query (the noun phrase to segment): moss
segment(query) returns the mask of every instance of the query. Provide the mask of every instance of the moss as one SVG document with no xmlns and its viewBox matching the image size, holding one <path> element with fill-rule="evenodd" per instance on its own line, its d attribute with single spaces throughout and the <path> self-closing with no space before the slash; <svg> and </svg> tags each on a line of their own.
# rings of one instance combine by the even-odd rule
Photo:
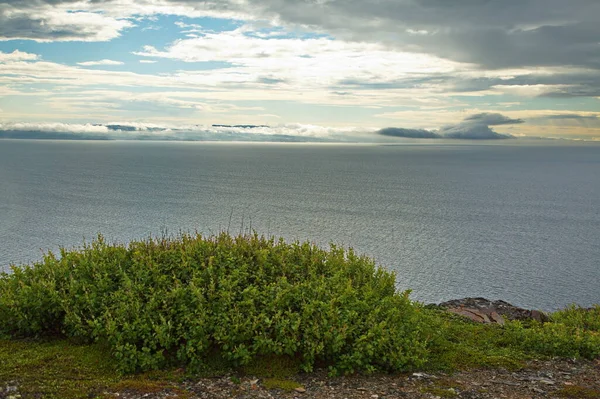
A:
<svg viewBox="0 0 600 399">
<path fill-rule="evenodd" d="M 292 380 L 287 379 L 273 378 L 268 378 L 263 381 L 262 385 L 268 389 L 279 389 L 287 391 L 291 391 L 297 388 L 300 388 L 302 385 Z"/>
<path fill-rule="evenodd" d="M 144 394 L 153 393 L 157 393 L 166 390 L 169 386 L 163 382 L 160 382 L 148 380 L 124 380 L 114 385 L 112 388 L 117 391 L 132 391 L 136 393 Z"/>
<path fill-rule="evenodd" d="M 245 374 L 260 377 L 287 378 L 298 374 L 300 370 L 300 361 L 291 357 L 282 355 L 271 355 L 267 356 L 261 356 L 256 358 L 249 364 L 243 367 L 242 370 Z"/>
<path fill-rule="evenodd" d="M 451 388 L 428 387 L 427 387 L 420 389 L 424 393 L 428 393 L 441 398 L 454 398 L 458 396 L 458 395 L 455 389 Z"/>
<path fill-rule="evenodd" d="M 441 378 L 433 381 L 435 385 L 437 388 L 450 389 L 450 388 L 455 389 L 462 389 L 464 388 L 464 384 L 456 381 L 450 378 Z"/>
<path fill-rule="evenodd" d="M 562 397 L 569 398 L 594 399 L 600 399 L 600 390 L 590 388 L 576 385 L 566 386 L 555 392 L 555 395 Z"/>
<path fill-rule="evenodd" d="M 114 367 L 114 362 L 107 354 L 106 348 L 96 345 L 77 345 L 65 340 L 58 340 L 42 342 L 32 341 L 14 341 L 0 340 L 0 383 L 14 382 L 23 398 L 36 397 L 69 399 L 78 398 L 101 393 L 119 380 L 119 376 Z"/>
<path fill-rule="evenodd" d="M 180 398 L 185 398 L 187 393 L 175 387 L 174 383 L 182 381 L 184 377 L 182 369 L 162 371 L 158 371 L 124 377 L 116 371 L 115 363 L 103 345 L 81 345 L 65 339 L 43 341 L 35 340 L 0 340 L 0 384 L 9 384 L 16 385 L 22 398 L 58 398 L 63 399 L 97 397 L 111 397 L 110 392 L 128 391 L 142 394 L 168 391 Z"/>
</svg>

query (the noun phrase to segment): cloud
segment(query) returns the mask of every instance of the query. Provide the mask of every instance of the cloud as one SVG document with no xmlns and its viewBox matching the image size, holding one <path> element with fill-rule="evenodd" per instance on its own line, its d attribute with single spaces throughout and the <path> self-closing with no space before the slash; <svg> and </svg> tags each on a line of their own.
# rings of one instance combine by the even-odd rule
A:
<svg viewBox="0 0 600 399">
<path fill-rule="evenodd" d="M 487 125 L 474 123 L 460 123 L 462 124 L 451 126 L 447 126 L 440 129 L 440 133 L 444 138 L 478 140 L 485 140 L 504 139 L 511 138 L 511 135 L 501 134 L 494 131 Z"/>
<path fill-rule="evenodd" d="M 139 60 L 140 63 L 146 64 L 150 64 L 157 63 L 157 61 L 153 60 Z"/>
<path fill-rule="evenodd" d="M 5 131 L 31 131 L 50 132 L 73 133 L 106 133 L 110 130 L 105 126 L 102 125 L 86 124 L 50 123 L 35 123 L 14 122 L 10 123 L 0 123 L 0 130 Z"/>
<path fill-rule="evenodd" d="M 457 139 L 480 140 L 491 140 L 512 138 L 513 136 L 496 132 L 489 126 L 494 126 L 514 124 L 519 124 L 525 122 L 521 119 L 514 119 L 498 113 L 481 113 L 468 116 L 459 123 L 451 125 L 444 126 L 437 131 L 421 129 L 391 128 L 386 128 L 376 131 L 378 135 L 411 138 L 426 138 L 437 139 L 442 138 Z"/>
<path fill-rule="evenodd" d="M 0 36 L 7 38 L 26 38 L 36 40 L 108 40 L 117 36 L 131 24 L 126 18 L 157 15 L 204 16 L 260 21 L 287 27 L 293 30 L 302 29 L 325 33 L 340 39 L 357 42 L 383 43 L 390 48 L 435 56 L 459 62 L 474 63 L 486 69 L 494 69 L 514 67 L 575 65 L 596 69 L 600 68 L 600 61 L 597 56 L 600 27 L 596 20 L 600 12 L 600 3 L 596 0 L 508 0 L 504 1 L 472 0 L 451 1 L 445 0 L 381 0 L 374 3 L 361 0 L 331 1 L 265 0 L 146 0 L 142 1 L 124 0 L 115 1 L 103 0 L 47 0 L 27 1 L 21 0 L 0 2 Z M 179 28 L 201 32 L 201 26 L 178 21 Z"/>
<path fill-rule="evenodd" d="M 556 130 L 564 128 L 575 127 L 583 128 L 593 134 L 599 134 L 600 124 L 600 113 L 571 113 L 568 112 L 564 113 L 559 113 L 540 115 L 528 120 L 532 120 L 537 124 L 543 126 L 550 126 L 552 130 Z"/>
<path fill-rule="evenodd" d="M 503 125 L 515 124 L 519 124 L 525 122 L 521 119 L 514 119 L 498 113 L 481 113 L 473 115 L 464 118 L 464 123 L 469 124 L 475 124 L 492 126 Z"/>
<path fill-rule="evenodd" d="M 94 61 L 78 62 L 77 65 L 86 66 L 112 66 L 121 65 L 125 64 L 123 62 L 106 59 L 102 59 L 104 60 Z"/>
<path fill-rule="evenodd" d="M 593 97 L 600 97 L 600 61 L 598 57 L 600 29 L 596 21 L 600 8 L 598 0 L 453 0 L 382 0 L 372 3 L 356 0 L 333 1 L 251 0 L 0 0 L 0 40 L 26 39 L 41 42 L 64 41 L 109 41 L 127 33 L 128 28 L 167 23 L 164 39 L 174 32 L 180 37 L 169 43 L 146 34 L 143 42 L 134 41 L 141 63 L 150 64 L 164 58 L 190 63 L 177 71 L 178 64 L 168 63 L 173 70 L 142 74 L 125 71 L 97 61 L 84 61 L 78 67 L 43 61 L 39 56 L 21 51 L 0 54 L 0 93 L 23 98 L 3 98 L 1 105 L 10 118 L 28 120 L 77 120 L 82 114 L 105 122 L 108 118 L 141 119 L 150 114 L 154 121 L 204 122 L 216 112 L 228 123 L 243 123 L 247 120 L 269 123 L 249 108 L 262 107 L 261 114 L 275 114 L 283 120 L 301 120 L 321 123 L 323 113 L 337 119 L 322 123 L 368 124 L 378 106 L 382 115 L 412 114 L 411 120 L 403 120 L 402 129 L 387 134 L 416 136 L 426 134 L 418 129 L 429 109 L 435 111 L 425 126 L 446 126 L 430 132 L 464 137 L 495 137 L 495 130 L 512 131 L 494 126 L 509 126 L 513 121 L 483 118 L 462 121 L 456 116 L 490 110 L 513 109 L 499 107 L 495 101 L 521 102 L 520 109 L 594 109 Z M 207 30 L 214 25 L 200 16 L 232 18 L 237 30 L 219 32 Z M 583 128 L 596 125 L 594 120 L 579 124 L 581 135 L 593 134 Z M 563 119 L 552 126 L 575 126 L 574 119 Z M 36 102 L 26 110 L 17 107 L 28 99 Z M 547 120 L 535 120 L 540 130 L 551 124 Z M 307 105 L 328 106 L 314 113 Z M 243 113 L 229 107 L 244 105 Z M 42 46 L 41 55 L 52 49 Z"/>
<path fill-rule="evenodd" d="M 45 4 L 41 2 L 8 2 L 2 1 L 0 5 L 0 40 L 28 39 L 41 42 L 60 41 L 107 41 L 119 37 L 123 30 L 134 25 L 130 21 L 101 13 L 82 10 L 78 7 L 71 9 L 68 3 Z M 84 2 L 80 7 L 84 7 L 90 3 Z"/>
<path fill-rule="evenodd" d="M 598 39 L 600 31 L 596 16 L 600 14 L 600 4 L 595 0 L 580 0 L 569 2 L 562 0 L 515 0 L 497 1 L 475 0 L 454 1 L 442 0 L 381 0 L 375 3 L 360 0 L 308 2 L 301 2 L 293 0 L 248 0 L 256 14 L 269 15 L 284 23 L 306 26 L 346 39 L 386 43 L 399 49 L 426 53 L 462 62 L 476 63 L 488 68 L 558 65 L 581 65 L 599 68 L 600 62 L 597 57 Z"/>
<path fill-rule="evenodd" d="M 35 61 L 39 59 L 38 55 L 20 51 L 16 50 L 11 53 L 5 53 L 0 51 L 0 62 L 3 63 L 7 62 L 30 61 Z"/>
<path fill-rule="evenodd" d="M 378 131 L 378 134 L 385 136 L 397 137 L 414 138 L 440 138 L 441 136 L 431 131 L 423 129 L 412 129 L 400 128 L 388 127 L 390 128 L 385 128 Z"/>
<path fill-rule="evenodd" d="M 494 126 L 516 124 L 520 124 L 524 122 L 522 119 L 513 119 L 498 113 L 481 113 L 466 117 L 461 123 L 442 127 L 438 132 L 445 138 L 467 139 L 474 140 L 505 139 L 513 137 L 510 135 L 497 133 L 489 127 Z"/>
<path fill-rule="evenodd" d="M 545 119 L 562 120 L 566 119 L 575 120 L 591 120 L 595 121 L 600 119 L 599 115 L 584 115 L 578 114 L 569 113 L 565 114 L 562 114 L 548 115 L 544 117 Z"/>
<path fill-rule="evenodd" d="M 272 142 L 333 142 L 356 141 L 361 138 L 365 139 L 372 138 L 373 129 L 346 127 L 340 128 L 301 124 L 281 124 L 273 126 L 259 125 L 188 125 L 170 126 L 154 124 L 123 122 L 115 122 L 106 124 L 26 123 L 0 123 L 0 138 L 27 139 L 60 139 L 83 140 L 147 140 L 190 141 L 249 141 Z"/>
</svg>

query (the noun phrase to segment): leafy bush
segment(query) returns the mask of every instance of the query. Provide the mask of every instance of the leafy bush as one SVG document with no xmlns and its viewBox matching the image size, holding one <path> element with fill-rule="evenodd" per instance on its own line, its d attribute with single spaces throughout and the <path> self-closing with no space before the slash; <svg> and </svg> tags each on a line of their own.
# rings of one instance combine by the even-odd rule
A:
<svg viewBox="0 0 600 399">
<path fill-rule="evenodd" d="M 246 365 L 258 357 L 276 355 L 298 359 L 303 370 L 311 370 L 316 363 L 328 364 L 334 372 L 402 370 L 423 365 L 426 361 L 428 340 L 420 308 L 409 300 L 408 292 L 396 293 L 394 275 L 376 267 L 372 260 L 335 246 L 325 250 L 305 242 L 288 243 L 254 235 L 233 237 L 225 233 L 212 237 L 184 234 L 174 239 L 154 239 L 123 245 L 107 244 L 101 236 L 91 244 L 76 250 L 61 250 L 60 258 L 48 253 L 41 262 L 0 275 L 0 334 L 21 337 L 61 334 L 86 341 L 107 343 L 123 372 L 156 369 L 170 365 L 186 365 L 192 369 L 201 369 L 205 359 L 217 353 L 234 366 Z"/>
<path fill-rule="evenodd" d="M 549 323 L 507 322 L 505 326 L 475 324 L 458 316 L 422 306 L 409 300 L 409 292 L 396 292 L 394 274 L 376 267 L 372 260 L 332 245 L 327 251 L 305 242 L 287 243 L 253 235 L 233 237 L 227 234 L 208 237 L 184 234 L 176 238 L 151 239 L 123 245 L 106 243 L 101 236 L 91 244 L 75 250 L 61 250 L 60 256 L 49 254 L 32 266 L 14 267 L 12 274 L 0 274 L 0 337 L 64 336 L 108 346 L 122 372 L 154 370 L 170 366 L 185 366 L 191 371 L 206 371 L 233 366 L 248 370 L 264 369 L 277 378 L 281 368 L 310 370 L 316 365 L 328 365 L 332 373 L 381 370 L 400 371 L 421 367 L 440 369 L 479 367 L 519 368 L 526 358 L 544 356 L 581 357 L 592 359 L 600 356 L 600 307 L 585 309 L 572 307 L 553 314 Z"/>
<path fill-rule="evenodd" d="M 507 321 L 505 326 L 475 323 L 465 318 L 434 309 L 423 309 L 423 323 L 430 335 L 429 352 L 427 367 L 434 369 L 462 369 L 476 367 L 483 367 L 515 369 L 522 367 L 527 359 L 545 357 L 582 358 L 594 359 L 600 356 L 600 332 L 591 327 L 598 321 L 590 310 L 585 310 L 585 316 L 581 308 L 569 308 L 552 315 L 552 322 L 541 323 L 535 322 Z"/>
<path fill-rule="evenodd" d="M 575 327 L 600 332 L 600 304 L 588 309 L 582 308 L 574 305 L 562 310 L 561 310 L 552 314 L 552 320 L 559 323 L 572 327 Z"/>
</svg>

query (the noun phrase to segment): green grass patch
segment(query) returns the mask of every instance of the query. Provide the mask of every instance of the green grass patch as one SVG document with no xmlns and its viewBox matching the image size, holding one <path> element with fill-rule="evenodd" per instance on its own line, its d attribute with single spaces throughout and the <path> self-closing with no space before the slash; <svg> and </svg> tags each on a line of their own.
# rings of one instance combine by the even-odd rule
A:
<svg viewBox="0 0 600 399">
<path fill-rule="evenodd" d="M 428 326 L 424 333 L 431 334 L 428 347 L 429 353 L 426 368 L 446 370 L 477 368 L 504 368 L 510 370 L 517 370 L 523 367 L 527 360 L 554 357 L 596 359 L 600 354 L 600 334 L 594 325 L 586 321 L 588 316 L 582 317 L 578 308 L 569 308 L 560 312 L 560 316 L 548 323 L 510 321 L 504 326 L 479 324 L 455 315 L 432 309 L 425 309 L 423 313 L 424 324 Z M 570 319 L 569 323 L 563 323 L 559 317 Z M 571 316 L 570 312 L 577 312 L 578 316 Z"/>
<path fill-rule="evenodd" d="M 557 396 L 566 398 L 583 399 L 600 399 L 600 392 L 599 390 L 581 386 L 575 385 L 570 386 L 566 386 L 562 388 L 554 393 Z"/>
<path fill-rule="evenodd" d="M 301 387 L 302 385 L 290 379 L 274 378 L 267 378 L 262 381 L 263 386 L 268 389 L 278 389 L 286 391 L 292 391 L 296 389 Z"/>
<path fill-rule="evenodd" d="M 27 341 L 0 340 L 0 384 L 16 386 L 23 398 L 32 397 L 57 398 L 66 399 L 86 397 L 91 394 L 100 394 L 121 379 L 115 368 L 113 359 L 107 355 L 106 349 L 96 345 L 78 345 L 64 340 L 43 342 L 27 340 Z"/>
</svg>

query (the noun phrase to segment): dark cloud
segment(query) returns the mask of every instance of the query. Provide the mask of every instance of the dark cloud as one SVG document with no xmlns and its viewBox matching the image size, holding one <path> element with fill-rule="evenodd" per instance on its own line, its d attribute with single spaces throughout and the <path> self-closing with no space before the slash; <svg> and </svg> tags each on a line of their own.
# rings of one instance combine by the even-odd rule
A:
<svg viewBox="0 0 600 399">
<path fill-rule="evenodd" d="M 525 121 L 521 119 L 513 119 L 501 114 L 497 113 L 481 113 L 466 117 L 463 123 L 476 124 L 491 126 L 504 125 L 515 124 L 519 124 Z"/>
<path fill-rule="evenodd" d="M 233 13 L 280 21 L 284 25 L 329 34 L 341 39 L 380 43 L 399 50 L 430 54 L 456 61 L 472 63 L 482 69 L 534 67 L 582 67 L 588 70 L 575 73 L 537 74 L 533 72 L 514 77 L 469 79 L 452 76 L 428 76 L 393 82 L 362 82 L 350 80 L 339 82 L 339 87 L 331 87 L 332 91 L 344 92 L 344 86 L 356 89 L 397 89 L 419 87 L 423 84 L 445 84 L 449 91 L 482 91 L 494 86 L 537 85 L 557 85 L 540 94 L 549 97 L 600 97 L 600 25 L 597 20 L 600 13 L 600 0 L 379 0 L 375 2 L 360 0 L 328 1 L 268 0 L 144 0 L 135 2 L 138 12 L 145 6 L 160 5 L 185 6 L 194 10 L 226 15 Z M 109 40 L 119 34 L 125 27 L 116 25 L 101 31 L 98 27 L 61 19 L 51 20 L 42 12 L 61 6 L 77 5 L 78 10 L 110 10 L 114 2 L 103 0 L 1 0 L 0 5 L 0 39 L 26 38 L 36 40 Z M 261 83 L 270 84 L 281 83 L 268 77 Z M 128 0 L 122 0 L 117 3 L 124 11 Z"/>
<path fill-rule="evenodd" d="M 531 119 L 540 125 L 561 126 L 574 126 L 597 129 L 600 128 L 600 117 L 597 115 L 585 115 L 565 113 L 566 114 L 547 115 L 539 116 Z"/>
<path fill-rule="evenodd" d="M 553 74 L 531 72 L 518 76 L 498 78 L 460 78 L 451 76 L 447 76 L 447 81 L 449 85 L 448 91 L 455 92 L 472 92 L 488 90 L 496 86 L 549 86 L 539 95 L 543 97 L 557 97 L 561 98 L 580 97 L 596 97 L 600 96 L 600 75 L 599 71 L 584 70 L 575 72 L 557 72 Z"/>
<path fill-rule="evenodd" d="M 578 85 L 570 85 L 567 87 L 561 87 L 547 92 L 542 94 L 541 97 L 558 98 L 563 98 L 586 97 L 600 97 L 600 83 L 598 86 Z"/>
<path fill-rule="evenodd" d="M 599 49 L 600 25 L 597 21 L 600 10 L 600 3 L 596 0 L 382 0 L 375 2 L 357 0 L 314 2 L 291 0 L 248 0 L 253 10 L 261 15 L 274 16 L 284 22 L 301 25 L 353 40 L 382 42 L 396 48 L 433 54 L 453 60 L 478 64 L 486 68 L 575 65 L 596 68 L 600 68 Z"/>
<path fill-rule="evenodd" d="M 594 115 L 590 115 L 568 114 L 558 114 L 556 115 L 548 115 L 543 117 L 544 119 L 565 120 L 563 119 L 582 120 L 598 120 L 600 119 L 598 116 Z"/>
<path fill-rule="evenodd" d="M 390 128 L 385 128 L 378 131 L 378 134 L 385 136 L 397 137 L 414 138 L 440 138 L 440 135 L 428 130 L 422 129 L 412 129 L 400 128 L 388 127 Z"/>
<path fill-rule="evenodd" d="M 108 17 L 98 13 L 86 12 L 79 10 L 71 12 L 54 8 L 52 3 L 30 2 L 0 2 L 0 40 L 25 39 L 40 41 L 107 41 L 119 36 L 122 30 L 132 25 L 129 21 Z"/>
<path fill-rule="evenodd" d="M 270 85 L 276 85 L 281 83 L 285 83 L 287 81 L 284 79 L 267 77 L 261 77 L 257 79 L 257 82 L 260 83 Z"/>
<path fill-rule="evenodd" d="M 375 2 L 355 0 L 317 2 L 292 0 L 223 0 L 219 1 L 183 0 L 146 0 L 136 3 L 141 6 L 162 4 L 181 5 L 197 10 L 251 14 L 258 18 L 275 18 L 284 23 L 302 26 L 354 40 L 380 42 L 405 50 L 433 54 L 454 60 L 475 63 L 486 68 L 577 65 L 599 69 L 600 65 L 599 50 L 600 25 L 598 19 L 600 4 L 598 0 L 383 0 Z M 35 18 L 26 22 L 29 9 L 44 5 L 53 6 L 80 3 L 73 0 L 0 0 L 0 6 L 23 10 L 18 23 L 4 13 L 4 18 L 0 24 L 4 31 L 30 26 L 40 35 L 47 34 L 51 40 L 55 31 L 46 30 Z M 86 1 L 96 9 L 110 8 L 112 1 Z M 58 34 L 65 35 L 72 29 L 55 27 Z"/>
<path fill-rule="evenodd" d="M 410 76 L 406 78 L 392 82 L 376 82 L 353 79 L 343 79 L 339 81 L 331 88 L 337 91 L 345 91 L 345 89 L 360 90 L 383 89 L 418 89 L 424 87 L 439 87 L 440 92 L 449 93 L 479 92 L 489 90 L 499 86 L 505 87 L 518 86 L 547 86 L 538 96 L 545 97 L 567 98 L 574 97 L 600 97 L 600 72 L 593 70 L 588 70 L 557 72 L 552 74 L 533 71 L 520 75 L 501 77 L 467 77 L 450 73 L 438 73 L 415 77 Z"/>
<path fill-rule="evenodd" d="M 490 126 L 494 126 L 514 124 L 519 124 L 525 122 L 520 119 L 513 119 L 498 113 L 481 113 L 466 117 L 459 124 L 445 126 L 435 132 L 430 130 L 397 128 L 392 127 L 379 130 L 376 134 L 387 136 L 411 138 L 429 138 L 436 139 L 443 138 L 477 140 L 492 140 L 513 138 L 513 136 L 495 132 Z"/>
<path fill-rule="evenodd" d="M 454 125 L 446 126 L 440 129 L 439 133 L 444 137 L 448 138 L 465 139 L 477 140 L 481 139 L 485 140 L 494 139 L 506 139 L 513 136 L 497 133 L 489 126 L 495 126 L 517 124 L 523 123 L 523 119 L 513 119 L 498 113 L 481 113 L 465 117 L 461 123 Z"/>
<path fill-rule="evenodd" d="M 457 125 L 443 127 L 440 131 L 440 133 L 444 138 L 478 140 L 485 140 L 506 139 L 511 138 L 514 136 L 497 133 L 487 125 L 478 123 L 466 123 L 464 122 Z"/>
</svg>

